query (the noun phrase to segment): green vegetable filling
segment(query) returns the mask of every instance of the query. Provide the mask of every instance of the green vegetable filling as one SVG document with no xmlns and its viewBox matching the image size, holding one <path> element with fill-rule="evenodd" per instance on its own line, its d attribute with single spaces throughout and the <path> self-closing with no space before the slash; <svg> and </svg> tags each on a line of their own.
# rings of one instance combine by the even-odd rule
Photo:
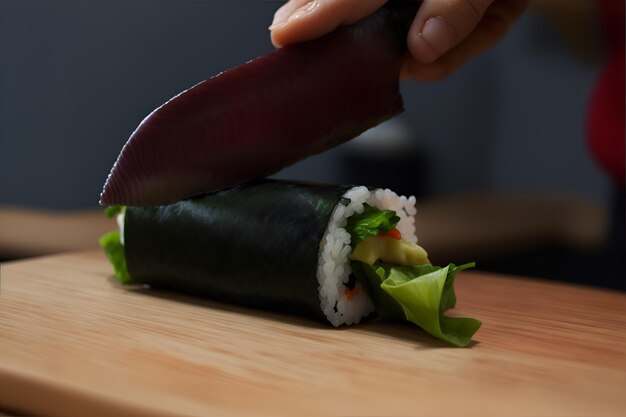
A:
<svg viewBox="0 0 626 417">
<path fill-rule="evenodd" d="M 111 218 L 125 211 L 125 206 L 117 205 L 114 206 L 110 206 L 105 209 L 105 213 L 106 217 Z"/>
<path fill-rule="evenodd" d="M 376 313 L 384 320 L 395 321 L 408 321 L 414 323 L 433 336 L 452 345 L 462 347 L 468 345 L 472 337 L 481 326 L 481 322 L 475 319 L 446 317 L 442 314 L 456 305 L 456 296 L 454 290 L 454 281 L 456 272 L 475 266 L 474 262 L 458 266 L 450 264 L 444 268 L 427 264 L 422 265 L 402 266 L 381 262 L 377 262 L 371 265 L 358 261 L 351 261 L 351 269 L 374 303 Z M 352 250 L 367 237 L 377 236 L 380 231 L 389 231 L 400 221 L 393 211 L 382 211 L 367 205 L 365 211 L 352 221 L 348 219 L 347 229 L 352 237 Z"/>
<path fill-rule="evenodd" d="M 377 236 L 381 231 L 386 232 L 391 231 L 399 223 L 400 219 L 393 210 L 380 210 L 365 204 L 363 213 L 359 214 L 357 213 L 348 218 L 346 229 L 349 233 L 351 237 L 351 245 L 353 250 L 364 240 L 368 237 L 373 236 Z"/>
<path fill-rule="evenodd" d="M 112 231 L 104 235 L 99 239 L 99 243 L 113 267 L 115 276 L 118 281 L 123 284 L 132 284 L 133 282 L 132 278 L 129 273 L 127 267 L 124 246 L 121 242 L 120 231 Z M 125 208 L 124 206 L 111 206 L 105 209 L 105 215 L 110 218 L 124 212 Z"/>
</svg>

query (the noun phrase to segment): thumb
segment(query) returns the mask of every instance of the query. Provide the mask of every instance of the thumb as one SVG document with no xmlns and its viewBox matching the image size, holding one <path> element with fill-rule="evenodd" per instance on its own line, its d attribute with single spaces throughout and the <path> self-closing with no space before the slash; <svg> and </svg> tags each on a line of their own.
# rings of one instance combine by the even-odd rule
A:
<svg viewBox="0 0 626 417">
<path fill-rule="evenodd" d="M 477 26 L 487 9 L 494 0 L 424 0 L 410 28 L 407 41 L 410 53 L 418 62 L 429 63 L 434 61 L 464 40 Z"/>
<path fill-rule="evenodd" d="M 277 47 L 313 39 L 329 33 L 340 25 L 351 24 L 373 13 L 388 0 L 290 0 L 275 13 L 273 22 L 270 27 L 272 42 Z"/>
</svg>

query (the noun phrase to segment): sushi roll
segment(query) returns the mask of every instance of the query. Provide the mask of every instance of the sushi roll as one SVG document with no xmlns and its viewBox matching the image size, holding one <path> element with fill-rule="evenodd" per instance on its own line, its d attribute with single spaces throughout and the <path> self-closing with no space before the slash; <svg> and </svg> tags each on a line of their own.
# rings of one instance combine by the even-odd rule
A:
<svg viewBox="0 0 626 417">
<path fill-rule="evenodd" d="M 413 322 L 440 339 L 457 346 L 467 345 L 480 324 L 477 320 L 445 317 L 442 312 L 454 306 L 456 299 L 453 286 L 455 272 L 468 266 L 442 268 L 430 265 L 426 251 L 417 244 L 414 221 L 416 198 L 399 196 L 391 190 L 371 189 L 364 186 L 344 186 L 274 180 L 258 180 L 217 192 L 186 199 L 170 205 L 109 208 L 110 214 L 117 214 L 120 229 L 103 237 L 101 241 L 120 281 L 176 290 L 251 307 L 307 316 L 336 326 L 356 324 L 367 317 Z"/>
</svg>

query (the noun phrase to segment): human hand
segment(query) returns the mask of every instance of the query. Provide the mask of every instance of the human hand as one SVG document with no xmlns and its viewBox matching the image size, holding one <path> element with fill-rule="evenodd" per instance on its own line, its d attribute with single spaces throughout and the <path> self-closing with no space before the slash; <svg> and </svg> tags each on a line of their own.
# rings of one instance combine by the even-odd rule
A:
<svg viewBox="0 0 626 417">
<path fill-rule="evenodd" d="M 452 73 L 468 60 L 489 48 L 500 40 L 524 10 L 528 0 L 423 0 L 421 5 L 410 27 L 407 37 L 408 52 L 403 63 L 401 78 L 431 81 L 443 79 Z M 354 23 L 379 9 L 388 0 L 290 0 L 275 13 L 273 22 L 270 27 L 272 43 L 278 47 L 313 39 L 329 33 L 339 26 Z"/>
</svg>

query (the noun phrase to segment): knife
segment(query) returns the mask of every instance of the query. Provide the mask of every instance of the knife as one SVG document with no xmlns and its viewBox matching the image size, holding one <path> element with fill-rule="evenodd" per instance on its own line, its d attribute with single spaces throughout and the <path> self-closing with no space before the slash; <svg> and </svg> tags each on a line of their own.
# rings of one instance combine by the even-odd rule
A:
<svg viewBox="0 0 626 417">
<path fill-rule="evenodd" d="M 307 157 L 338 145 L 403 111 L 402 98 L 399 91 L 399 76 L 403 57 L 406 51 L 406 36 L 410 24 L 419 6 L 419 1 L 390 1 L 375 13 L 352 25 L 343 26 L 318 39 L 284 47 L 210 78 L 177 95 L 148 115 L 139 125 L 125 144 L 104 185 L 100 200 L 101 205 L 132 205 L 136 206 L 169 204 L 182 199 L 236 185 L 249 180 L 266 176 Z"/>
</svg>

